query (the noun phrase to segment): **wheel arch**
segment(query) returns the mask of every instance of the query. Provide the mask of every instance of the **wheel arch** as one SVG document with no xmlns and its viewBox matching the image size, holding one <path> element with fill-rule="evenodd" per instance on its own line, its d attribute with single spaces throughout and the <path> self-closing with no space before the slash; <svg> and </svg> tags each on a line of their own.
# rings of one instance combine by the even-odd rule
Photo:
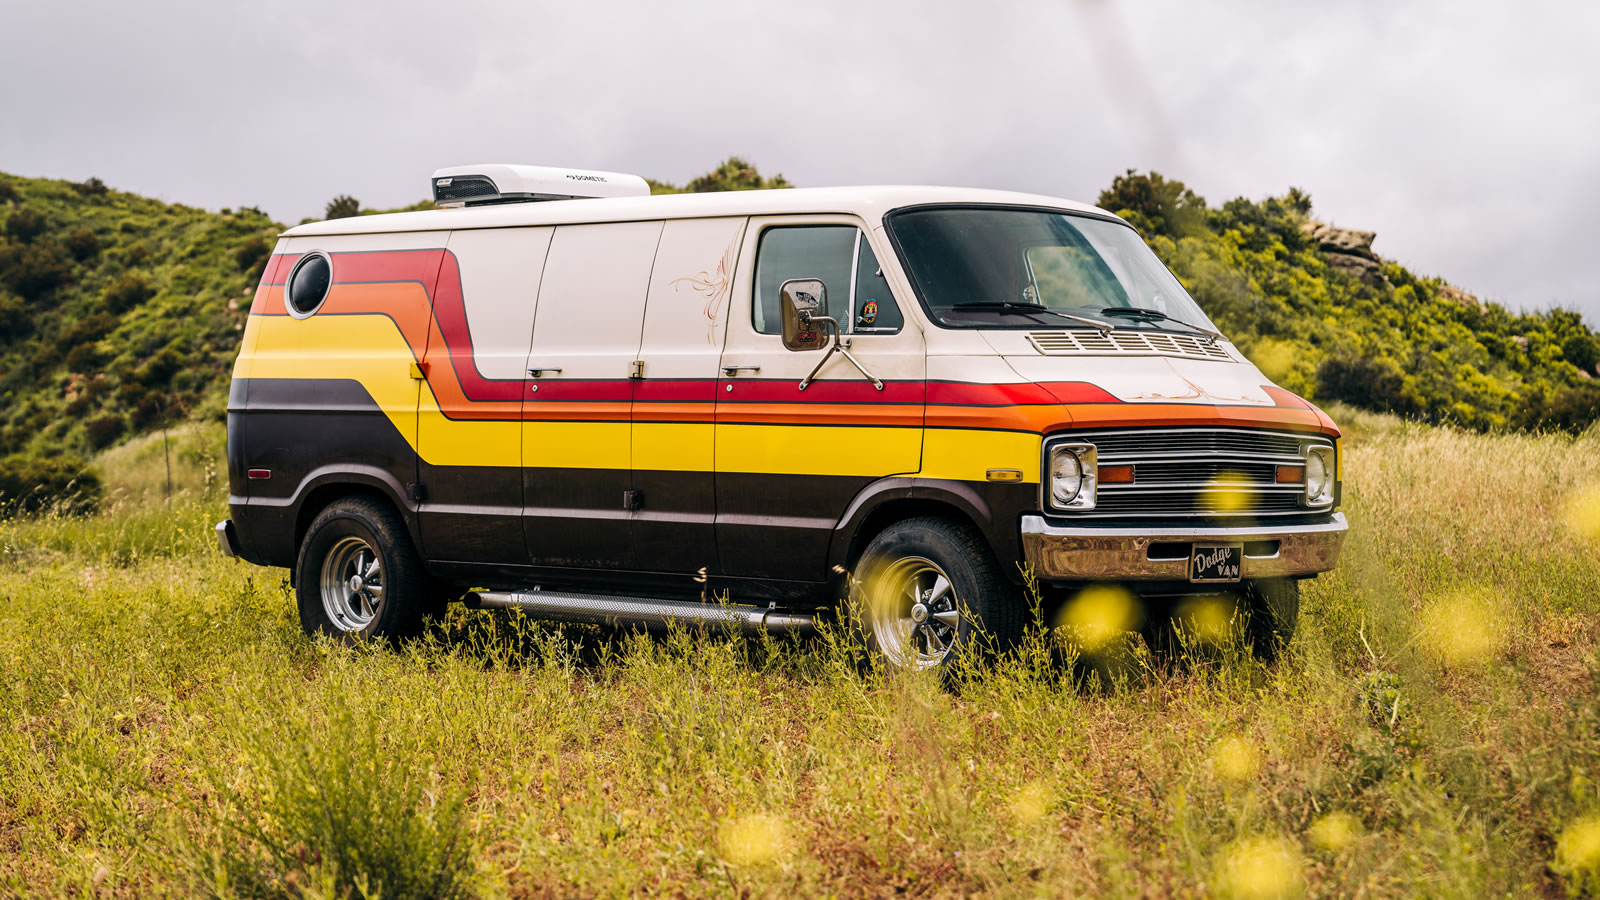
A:
<svg viewBox="0 0 1600 900">
<path fill-rule="evenodd" d="M 390 506 L 398 513 L 420 557 L 422 547 L 415 512 L 415 506 L 402 500 L 398 488 L 382 475 L 357 470 L 319 473 L 307 479 L 299 491 L 294 504 L 293 546 L 296 555 L 311 524 L 322 511 L 338 500 L 348 497 L 367 497 Z M 295 570 L 291 565 L 291 579 Z"/>
<path fill-rule="evenodd" d="M 1014 514 L 979 486 L 959 481 L 896 476 L 875 482 L 859 493 L 844 513 L 834 531 L 828 559 L 830 574 L 852 567 L 871 538 L 896 521 L 928 515 L 950 518 L 972 527 L 983 539 L 1011 580 L 1020 583 L 1021 575 L 1015 564 L 1020 558 L 1020 540 L 1017 534 L 1018 513 Z"/>
</svg>

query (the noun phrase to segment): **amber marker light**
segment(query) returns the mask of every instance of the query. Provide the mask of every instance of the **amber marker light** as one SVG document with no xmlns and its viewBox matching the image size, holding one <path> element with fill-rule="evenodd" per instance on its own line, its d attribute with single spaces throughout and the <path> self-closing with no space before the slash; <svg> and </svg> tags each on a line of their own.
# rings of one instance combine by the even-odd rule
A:
<svg viewBox="0 0 1600 900">
<path fill-rule="evenodd" d="M 1281 484 L 1299 484 L 1304 482 L 1304 467 L 1296 465 L 1278 465 L 1275 471 L 1275 482 Z"/>
<path fill-rule="evenodd" d="M 1135 482 L 1135 467 L 1131 465 L 1118 465 L 1114 466 L 1098 466 L 1098 479 L 1101 484 L 1130 484 Z"/>
<path fill-rule="evenodd" d="M 986 478 L 989 482 L 1010 483 L 1017 483 L 1022 481 L 1023 477 L 1023 472 L 1018 469 L 1003 469 L 997 468 L 987 470 L 986 474 Z"/>
</svg>

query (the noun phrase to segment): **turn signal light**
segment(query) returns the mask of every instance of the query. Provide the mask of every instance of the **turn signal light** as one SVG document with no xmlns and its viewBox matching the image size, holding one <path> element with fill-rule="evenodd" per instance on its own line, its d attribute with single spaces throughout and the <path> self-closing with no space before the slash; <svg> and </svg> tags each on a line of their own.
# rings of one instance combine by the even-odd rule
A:
<svg viewBox="0 0 1600 900">
<path fill-rule="evenodd" d="M 1275 471 L 1275 482 L 1281 484 L 1299 484 L 1303 482 L 1305 471 L 1303 466 L 1289 465 L 1278 465 Z"/>
<path fill-rule="evenodd" d="M 1103 484 L 1130 484 L 1135 482 L 1135 467 L 1131 465 L 1118 465 L 1116 466 L 1099 466 L 1098 471 L 1098 481 Z"/>
</svg>

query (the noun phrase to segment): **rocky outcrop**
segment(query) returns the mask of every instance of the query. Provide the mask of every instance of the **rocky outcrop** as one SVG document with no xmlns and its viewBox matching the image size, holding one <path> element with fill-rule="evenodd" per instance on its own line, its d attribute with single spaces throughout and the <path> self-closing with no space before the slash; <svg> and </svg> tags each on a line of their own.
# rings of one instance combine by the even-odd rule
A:
<svg viewBox="0 0 1600 900">
<path fill-rule="evenodd" d="M 1383 271 L 1384 261 L 1370 248 L 1376 236 L 1375 232 L 1341 228 L 1325 223 L 1309 221 L 1302 225 L 1302 232 L 1315 241 L 1330 265 L 1353 275 L 1369 285 L 1380 286 L 1388 283 Z"/>
<path fill-rule="evenodd" d="M 1438 295 L 1439 299 L 1478 309 L 1481 313 L 1487 309 L 1485 303 L 1474 295 L 1448 284 L 1441 284 L 1438 289 Z"/>
</svg>

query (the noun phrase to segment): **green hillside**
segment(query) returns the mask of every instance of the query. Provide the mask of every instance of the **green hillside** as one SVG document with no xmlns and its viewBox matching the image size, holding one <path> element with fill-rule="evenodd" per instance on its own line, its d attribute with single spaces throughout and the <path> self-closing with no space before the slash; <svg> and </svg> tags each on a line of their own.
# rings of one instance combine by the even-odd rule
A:
<svg viewBox="0 0 1600 900">
<path fill-rule="evenodd" d="M 227 379 L 251 293 L 279 225 L 256 209 L 207 211 L 111 190 L 95 179 L 80 183 L 0 175 L 0 496 L 15 496 L 47 481 L 54 492 L 82 466 L 75 460 L 166 423 L 222 418 Z M 1271 376 L 1305 396 L 1434 421 L 1452 421 L 1480 429 L 1556 427 L 1579 431 L 1600 416 L 1600 386 L 1588 378 L 1600 361 L 1600 342 L 1575 312 L 1516 314 L 1378 258 L 1334 230 L 1316 230 L 1309 197 L 1296 190 L 1259 202 L 1239 198 L 1214 209 L 1178 182 L 1132 172 L 1117 179 L 1098 201 L 1134 221 L 1224 330 Z M 732 158 L 682 188 L 652 181 L 655 192 L 788 187 L 782 176 L 765 177 L 743 160 Z M 358 200 L 341 196 L 328 205 L 330 216 L 361 213 Z"/>
<path fill-rule="evenodd" d="M 1578 313 L 1568 310 L 1515 314 L 1496 303 L 1485 303 L 1437 277 L 1423 277 L 1370 252 L 1371 234 L 1331 228 L 1314 220 L 1310 197 L 1297 189 L 1260 203 L 1240 198 L 1213 209 L 1181 183 L 1130 171 L 1099 196 L 1099 205 L 1118 212 L 1137 226 L 1224 332 L 1271 377 L 1287 388 L 1324 403 L 1341 400 L 1359 407 L 1481 429 L 1550 427 L 1579 432 L 1600 417 L 1599 341 Z"/>
<path fill-rule="evenodd" d="M 96 179 L 83 183 L 9 177 L 0 180 L 0 435 L 0 458 L 15 454 L 33 457 L 87 454 L 169 421 L 222 416 L 229 372 L 252 291 L 279 227 L 257 209 L 211 212 L 108 189 Z M 0 479 L 22 466 L 15 457 L 0 465 Z"/>
</svg>

